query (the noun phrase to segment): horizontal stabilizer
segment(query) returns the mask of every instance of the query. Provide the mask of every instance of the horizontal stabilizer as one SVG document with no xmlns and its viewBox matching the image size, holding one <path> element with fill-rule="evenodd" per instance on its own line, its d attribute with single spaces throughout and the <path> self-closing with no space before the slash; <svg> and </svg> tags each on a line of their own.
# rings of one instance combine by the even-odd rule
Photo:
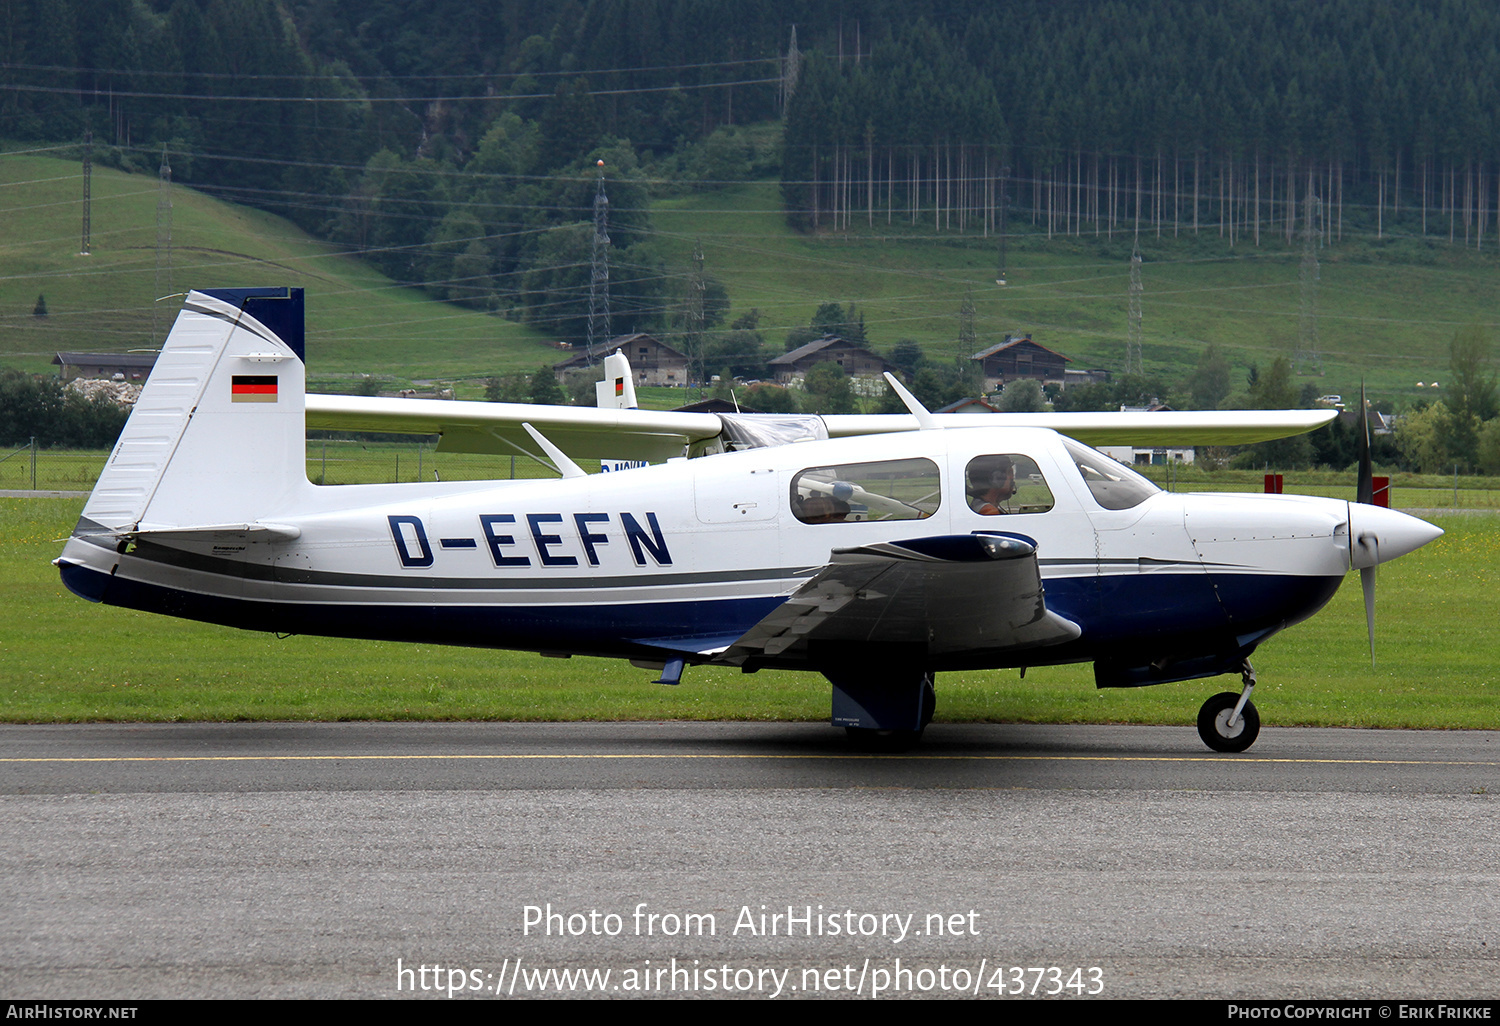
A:
<svg viewBox="0 0 1500 1026">
<path fill-rule="evenodd" d="M 143 523 L 132 530 L 119 532 L 119 537 L 134 539 L 168 537 L 174 540 L 186 541 L 211 542 L 231 539 L 261 541 L 293 541 L 301 536 L 301 529 L 295 526 L 266 523 L 246 523 L 172 527 L 158 527 Z"/>
</svg>

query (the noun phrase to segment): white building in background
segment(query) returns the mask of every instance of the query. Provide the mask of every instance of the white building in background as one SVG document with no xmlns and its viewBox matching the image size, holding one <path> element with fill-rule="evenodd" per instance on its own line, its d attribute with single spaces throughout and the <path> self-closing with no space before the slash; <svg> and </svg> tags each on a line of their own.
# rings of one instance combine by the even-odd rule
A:
<svg viewBox="0 0 1500 1026">
<path fill-rule="evenodd" d="M 1124 446 L 1099 446 L 1098 449 L 1119 462 L 1129 465 L 1166 465 L 1171 463 L 1194 464 L 1196 450 L 1192 447 L 1146 447 Z M 1158 402 L 1145 406 L 1120 406 L 1120 413 L 1143 413 L 1167 411 L 1171 408 Z"/>
<path fill-rule="evenodd" d="M 1193 464 L 1195 460 L 1195 449 L 1191 447 L 1163 447 L 1147 448 L 1127 446 L 1097 446 L 1099 450 L 1119 462 L 1129 465 L 1164 465 L 1171 463 Z"/>
</svg>

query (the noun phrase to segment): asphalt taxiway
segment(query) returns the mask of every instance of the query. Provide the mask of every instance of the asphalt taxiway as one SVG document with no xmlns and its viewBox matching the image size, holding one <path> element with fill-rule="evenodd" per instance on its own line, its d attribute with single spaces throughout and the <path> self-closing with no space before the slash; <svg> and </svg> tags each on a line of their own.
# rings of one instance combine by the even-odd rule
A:
<svg viewBox="0 0 1500 1026">
<path fill-rule="evenodd" d="M 1118 997 L 1495 998 L 1500 991 L 1500 852 L 1494 800 L 1500 792 L 1500 733 L 1269 729 L 1240 757 L 1207 753 L 1191 728 L 934 725 L 920 750 L 896 757 L 855 753 L 827 725 L 635 723 L 629 724 L 213 724 L 0 726 L 0 879 L 8 911 L 0 920 L 0 992 L 11 998 L 318 997 L 725 996 L 868 996 L 884 981 L 885 996 L 1040 993 Z"/>
</svg>

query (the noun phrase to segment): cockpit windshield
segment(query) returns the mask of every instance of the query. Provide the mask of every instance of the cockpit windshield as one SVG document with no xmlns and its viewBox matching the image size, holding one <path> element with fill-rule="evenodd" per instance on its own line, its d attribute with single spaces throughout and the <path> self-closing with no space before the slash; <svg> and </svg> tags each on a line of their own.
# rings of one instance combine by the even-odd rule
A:
<svg viewBox="0 0 1500 1026">
<path fill-rule="evenodd" d="M 1132 508 L 1160 491 L 1154 484 L 1126 466 L 1097 451 L 1065 438 L 1064 443 L 1088 488 L 1101 507 L 1111 510 L 1120 510 Z"/>
</svg>

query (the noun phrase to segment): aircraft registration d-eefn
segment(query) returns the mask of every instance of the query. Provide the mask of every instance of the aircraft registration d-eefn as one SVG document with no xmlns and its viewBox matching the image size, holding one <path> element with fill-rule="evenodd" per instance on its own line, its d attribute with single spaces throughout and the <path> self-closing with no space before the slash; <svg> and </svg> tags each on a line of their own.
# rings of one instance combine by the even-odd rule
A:
<svg viewBox="0 0 1500 1026">
<path fill-rule="evenodd" d="M 1440 530 L 1414 517 L 1364 503 L 1296 496 L 1170 494 L 1085 444 L 1247 443 L 1314 429 L 1332 412 L 932 416 L 904 393 L 911 415 L 800 417 L 726 415 L 305 395 L 301 291 L 293 288 L 192 291 L 58 564 L 65 585 L 88 600 L 256 630 L 439 643 L 628 659 L 677 684 L 686 665 L 808 669 L 832 682 L 832 722 L 869 742 L 913 742 L 932 715 L 937 672 L 1093 662 L 1098 687 L 1131 687 L 1239 672 L 1243 688 L 1211 697 L 1199 713 L 1199 734 L 1216 751 L 1244 751 L 1259 732 L 1249 657 L 1266 638 L 1320 610 L 1353 567 L 1362 570 L 1373 633 L 1373 568 L 1439 537 Z M 305 474 L 307 427 L 441 434 L 443 450 L 533 453 L 560 471 L 561 479 L 317 486 Z M 616 355 L 600 388 L 602 406 L 634 406 L 628 366 Z M 662 462 L 617 473 L 587 475 L 573 460 L 596 457 Z"/>
</svg>

